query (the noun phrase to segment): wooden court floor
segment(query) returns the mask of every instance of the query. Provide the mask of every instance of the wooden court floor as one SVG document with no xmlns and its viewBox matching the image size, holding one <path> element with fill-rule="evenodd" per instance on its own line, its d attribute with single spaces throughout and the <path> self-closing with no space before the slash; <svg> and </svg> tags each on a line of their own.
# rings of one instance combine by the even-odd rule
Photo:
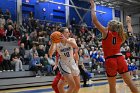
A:
<svg viewBox="0 0 140 93">
<path fill-rule="evenodd" d="M 81 88 L 79 92 L 80 93 L 109 93 L 109 87 L 107 81 L 108 80 L 105 80 L 101 81 L 92 81 L 88 82 L 91 84 L 91 87 L 82 87 L 81 85 Z M 6 90 L 0 91 L 0 93 L 56 93 L 52 90 L 51 86 L 44 86 L 40 87 L 36 87 L 26 88 L 16 89 Z M 117 82 L 117 87 L 116 85 L 117 91 L 117 93 L 131 93 L 128 87 L 123 81 L 124 80 L 118 79 Z M 140 92 L 140 79 L 134 81 Z"/>
</svg>

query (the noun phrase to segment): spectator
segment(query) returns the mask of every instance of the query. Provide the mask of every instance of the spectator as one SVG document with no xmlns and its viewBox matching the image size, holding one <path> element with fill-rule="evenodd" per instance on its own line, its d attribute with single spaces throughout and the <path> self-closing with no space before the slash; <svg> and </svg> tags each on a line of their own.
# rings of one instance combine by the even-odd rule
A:
<svg viewBox="0 0 140 93">
<path fill-rule="evenodd" d="M 47 75 L 53 75 L 53 72 L 52 67 L 48 60 L 48 54 L 45 54 L 45 56 L 42 62 L 41 62 L 44 67 L 44 71 L 47 71 Z"/>
<path fill-rule="evenodd" d="M 16 27 L 13 33 L 13 35 L 18 41 L 21 37 L 21 34 L 18 27 Z"/>
<path fill-rule="evenodd" d="M 27 32 L 26 34 L 25 32 L 25 36 L 21 39 L 21 43 L 24 43 L 25 47 L 25 49 L 28 49 L 26 50 L 30 49 L 31 45 L 30 41 L 30 37 Z"/>
<path fill-rule="evenodd" d="M 87 82 L 89 79 L 86 73 L 87 69 L 86 71 L 85 67 L 83 63 L 84 63 L 84 54 L 82 49 L 80 49 L 79 52 L 79 59 L 78 66 L 81 74 L 84 82 L 83 87 L 88 87 L 89 85 L 88 86 Z"/>
<path fill-rule="evenodd" d="M 5 38 L 5 33 L 4 26 L 2 25 L 0 25 L 0 39 L 2 42 Z"/>
<path fill-rule="evenodd" d="M 6 22 L 3 15 L 1 15 L 0 20 L 0 25 L 5 25 L 6 23 Z"/>
<path fill-rule="evenodd" d="M 15 52 L 11 54 L 11 59 L 10 57 L 11 63 L 11 64 L 15 66 L 15 71 L 23 71 L 22 62 L 20 59 L 19 48 L 15 48 L 14 51 Z"/>
<path fill-rule="evenodd" d="M 39 58 L 40 57 L 41 58 L 45 57 L 44 45 L 39 45 L 39 49 L 37 50 Z"/>
<path fill-rule="evenodd" d="M 25 52 L 24 43 L 21 43 L 20 45 L 19 52 L 21 61 L 25 64 L 24 55 L 25 57 Z"/>
<path fill-rule="evenodd" d="M 39 73 L 42 72 L 43 73 L 43 67 L 42 64 L 40 63 L 40 58 L 39 58 L 37 53 L 33 53 L 33 58 L 31 59 L 30 67 L 29 67 L 31 71 L 35 71 L 36 74 L 36 76 L 40 76 L 40 74 Z M 39 72 L 39 71 L 41 71 Z"/>
<path fill-rule="evenodd" d="M 3 70 L 9 71 L 13 71 L 13 68 L 10 61 L 10 55 L 8 50 L 6 50 L 8 49 L 4 50 L 3 57 L 3 68 L 4 66 Z"/>
<path fill-rule="evenodd" d="M 29 59 L 32 59 L 33 57 L 33 55 L 34 53 L 38 55 L 37 48 L 36 50 L 36 45 L 32 45 L 34 46 L 30 49 L 29 54 Z"/>
<path fill-rule="evenodd" d="M 7 19 L 11 18 L 11 14 L 9 10 L 7 8 L 5 13 L 5 17 L 6 21 Z"/>
<path fill-rule="evenodd" d="M 12 26 L 13 25 L 8 25 L 8 29 L 6 31 L 6 39 L 7 41 L 11 41 L 12 40 L 13 42 L 14 39 L 13 34 L 14 30 Z"/>
<path fill-rule="evenodd" d="M 1 8 L 0 9 L 0 19 L 3 14 L 3 12 Z"/>
<path fill-rule="evenodd" d="M 2 66 L 3 60 L 2 51 L 3 47 L 1 45 L 0 47 L 0 72 L 2 72 L 3 68 L 3 64 Z"/>
</svg>

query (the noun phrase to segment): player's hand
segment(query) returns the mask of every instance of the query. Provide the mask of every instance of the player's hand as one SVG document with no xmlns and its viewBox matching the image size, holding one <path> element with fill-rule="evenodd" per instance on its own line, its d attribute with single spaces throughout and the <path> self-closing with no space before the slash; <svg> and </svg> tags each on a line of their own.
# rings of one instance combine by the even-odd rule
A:
<svg viewBox="0 0 140 93">
<path fill-rule="evenodd" d="M 56 64 L 53 68 L 53 71 L 56 70 L 57 66 Z"/>
<path fill-rule="evenodd" d="M 95 5 L 94 0 L 90 0 L 91 8 L 92 8 L 96 7 L 94 5 L 94 3 Z"/>
<path fill-rule="evenodd" d="M 126 16 L 126 23 L 131 23 L 131 17 L 130 16 Z"/>
</svg>

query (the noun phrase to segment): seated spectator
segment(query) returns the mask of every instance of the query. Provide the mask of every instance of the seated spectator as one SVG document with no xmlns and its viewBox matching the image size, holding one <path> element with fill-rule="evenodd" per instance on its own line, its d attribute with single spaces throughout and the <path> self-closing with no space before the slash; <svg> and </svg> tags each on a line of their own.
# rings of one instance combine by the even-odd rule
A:
<svg viewBox="0 0 140 93">
<path fill-rule="evenodd" d="M 0 21 L 0 25 L 5 25 L 6 23 L 6 22 L 3 15 L 1 15 Z"/>
<path fill-rule="evenodd" d="M 45 56 L 42 62 L 41 62 L 44 67 L 44 71 L 47 71 L 47 75 L 53 75 L 53 72 L 52 67 L 48 60 L 48 55 L 46 53 Z"/>
<path fill-rule="evenodd" d="M 3 48 L 4 47 L 0 46 L 0 72 L 2 72 L 3 68 L 2 62 L 3 62 L 2 50 Z"/>
<path fill-rule="evenodd" d="M 37 49 L 38 54 L 39 58 L 40 56 L 41 62 L 45 56 L 44 45 L 39 45 L 39 49 Z"/>
<path fill-rule="evenodd" d="M 21 34 L 18 27 L 16 27 L 13 33 L 14 36 L 17 40 L 21 38 Z"/>
<path fill-rule="evenodd" d="M 33 58 L 33 54 L 36 53 L 38 56 L 37 48 L 36 50 L 36 45 L 32 45 L 34 46 L 29 50 L 29 59 L 31 60 Z"/>
<path fill-rule="evenodd" d="M 9 10 L 7 8 L 5 13 L 5 17 L 6 21 L 7 19 L 11 18 L 11 14 Z"/>
<path fill-rule="evenodd" d="M 6 31 L 6 39 L 7 41 L 11 41 L 12 40 L 13 41 L 14 40 L 13 33 L 14 29 L 13 29 L 12 25 L 8 25 L 8 29 Z"/>
<path fill-rule="evenodd" d="M 19 48 L 15 48 L 14 51 L 15 52 L 11 54 L 11 59 L 10 57 L 11 63 L 11 64 L 15 66 L 15 71 L 23 71 L 22 62 L 20 59 Z"/>
<path fill-rule="evenodd" d="M 25 36 L 21 39 L 21 43 L 24 43 L 25 47 L 25 49 L 30 49 L 31 45 L 30 41 L 30 37 L 27 32 L 26 34 L 25 32 Z"/>
<path fill-rule="evenodd" d="M 29 67 L 31 71 L 35 71 L 36 75 L 36 76 L 40 76 L 40 74 L 38 73 L 42 72 L 40 73 L 43 73 L 43 67 L 40 61 L 40 58 L 39 58 L 37 53 L 33 53 L 33 58 L 31 60 Z M 39 72 L 39 71 L 40 71 L 40 72 Z"/>
<path fill-rule="evenodd" d="M 8 49 L 4 50 L 3 57 L 3 68 L 4 66 L 3 70 L 6 71 L 13 71 L 13 70 L 10 60 L 10 55 L 8 50 L 6 50 Z"/>
<path fill-rule="evenodd" d="M 3 14 L 3 12 L 1 8 L 0 9 L 0 18 Z"/>
<path fill-rule="evenodd" d="M 23 63 L 25 63 L 24 58 L 25 60 L 24 55 L 25 57 L 25 52 L 24 43 L 21 43 L 20 46 L 19 50 L 20 58 Z"/>
<path fill-rule="evenodd" d="M 0 40 L 3 41 L 5 37 L 5 33 L 4 26 L 2 25 L 0 25 Z"/>
</svg>

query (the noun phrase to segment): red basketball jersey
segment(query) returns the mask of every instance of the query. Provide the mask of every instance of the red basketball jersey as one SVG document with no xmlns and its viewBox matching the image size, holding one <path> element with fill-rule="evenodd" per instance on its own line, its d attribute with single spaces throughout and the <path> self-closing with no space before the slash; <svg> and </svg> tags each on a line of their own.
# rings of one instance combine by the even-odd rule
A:
<svg viewBox="0 0 140 93">
<path fill-rule="evenodd" d="M 102 40 L 102 45 L 104 53 L 104 57 L 107 58 L 105 57 L 116 55 L 114 54 L 120 53 L 120 49 L 122 42 L 122 40 L 118 33 L 119 32 L 116 32 L 108 31 L 106 38 Z"/>
</svg>

